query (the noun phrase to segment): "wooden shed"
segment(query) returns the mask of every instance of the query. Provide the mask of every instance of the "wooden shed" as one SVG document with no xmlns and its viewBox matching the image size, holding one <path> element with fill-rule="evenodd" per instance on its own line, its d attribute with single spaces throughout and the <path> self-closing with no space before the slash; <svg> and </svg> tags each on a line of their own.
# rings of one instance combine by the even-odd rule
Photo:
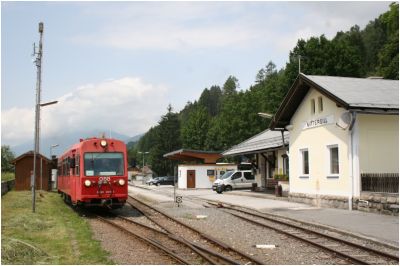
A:
<svg viewBox="0 0 400 266">
<path fill-rule="evenodd" d="M 33 162 L 34 154 L 32 150 L 28 152 L 23 154 L 18 157 L 12 162 L 15 166 L 15 190 L 31 190 L 31 173 L 33 173 Z M 37 154 L 36 167 L 36 189 L 41 190 L 50 190 L 50 181 L 51 175 L 52 161 L 46 157 L 41 154 Z M 42 174 L 39 173 L 42 172 Z"/>
</svg>

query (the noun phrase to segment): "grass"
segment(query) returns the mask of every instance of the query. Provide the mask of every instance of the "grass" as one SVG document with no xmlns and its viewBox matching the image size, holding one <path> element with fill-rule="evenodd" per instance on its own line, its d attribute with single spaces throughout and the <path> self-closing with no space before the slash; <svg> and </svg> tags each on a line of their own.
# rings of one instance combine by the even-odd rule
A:
<svg viewBox="0 0 400 266">
<path fill-rule="evenodd" d="M 12 172 L 2 172 L 1 175 L 1 179 L 2 183 L 3 181 L 7 181 L 15 179 L 15 174 Z"/>
<path fill-rule="evenodd" d="M 61 197 L 56 193 L 40 191 L 37 192 L 36 205 L 36 212 L 32 213 L 32 197 L 30 192 L 26 191 L 11 191 L 2 197 L 2 202 L 1 207 L 2 211 L 1 246 L 1 264 L 8 264 L 114 264 L 108 257 L 108 253 L 101 248 L 100 243 L 92 238 L 92 233 L 89 224 L 62 201 Z"/>
</svg>

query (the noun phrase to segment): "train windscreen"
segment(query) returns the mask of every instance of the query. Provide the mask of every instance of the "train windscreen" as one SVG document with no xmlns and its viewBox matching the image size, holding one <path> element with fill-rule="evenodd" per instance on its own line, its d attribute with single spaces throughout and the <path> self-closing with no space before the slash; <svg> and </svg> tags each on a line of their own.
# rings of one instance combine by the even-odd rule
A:
<svg viewBox="0 0 400 266">
<path fill-rule="evenodd" d="M 84 153 L 84 170 L 85 176 L 98 176 L 100 175 L 109 176 L 124 175 L 124 162 L 122 153 Z"/>
</svg>

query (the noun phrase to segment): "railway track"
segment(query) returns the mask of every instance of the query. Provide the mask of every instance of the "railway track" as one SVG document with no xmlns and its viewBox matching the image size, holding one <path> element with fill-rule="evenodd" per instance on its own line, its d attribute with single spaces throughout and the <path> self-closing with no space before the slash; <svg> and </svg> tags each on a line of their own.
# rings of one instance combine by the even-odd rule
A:
<svg viewBox="0 0 400 266">
<path fill-rule="evenodd" d="M 127 203 L 145 215 L 148 219 L 161 228 L 167 233 L 184 240 L 188 243 L 204 253 L 206 257 L 205 259 L 209 261 L 209 264 L 241 264 L 245 265 L 249 264 L 256 265 L 261 265 L 265 263 L 255 258 L 212 237 L 199 231 L 198 230 L 179 221 L 164 212 L 141 201 L 135 198 L 129 197 Z"/>
<path fill-rule="evenodd" d="M 162 230 L 139 223 L 122 216 L 117 216 L 110 218 L 106 218 L 98 215 L 96 218 L 111 225 L 128 234 L 138 238 L 150 245 L 154 246 L 165 253 L 170 257 L 178 262 L 178 263 L 190 265 L 213 264 L 215 265 L 230 264 L 234 265 L 238 263 L 222 256 L 212 251 L 207 250 L 195 243 L 190 243 L 184 239 L 174 234 L 169 233 Z"/>
<path fill-rule="evenodd" d="M 379 264 L 380 265 L 399 264 L 399 258 L 396 254 L 383 251 L 370 247 L 356 243 L 320 232 L 311 229 L 304 226 L 286 221 L 275 217 L 236 207 L 221 204 L 217 204 L 213 202 L 207 202 L 211 205 L 221 208 L 226 212 L 238 218 L 257 225 L 263 227 L 274 230 L 280 233 L 304 242 L 334 254 L 354 264 L 371 265 Z"/>
<path fill-rule="evenodd" d="M 167 247 L 166 240 L 164 239 L 160 241 L 160 239 L 156 237 L 151 237 L 146 230 L 134 230 L 131 226 L 130 228 L 125 225 L 121 225 L 121 220 L 113 218 L 107 218 L 97 215 L 96 216 L 97 219 L 112 226 L 120 230 L 124 233 L 141 240 L 147 244 L 154 247 L 161 252 L 163 252 L 168 256 L 177 262 L 177 264 L 191 264 L 190 260 L 184 256 L 177 254 L 177 248 L 172 249 Z"/>
</svg>

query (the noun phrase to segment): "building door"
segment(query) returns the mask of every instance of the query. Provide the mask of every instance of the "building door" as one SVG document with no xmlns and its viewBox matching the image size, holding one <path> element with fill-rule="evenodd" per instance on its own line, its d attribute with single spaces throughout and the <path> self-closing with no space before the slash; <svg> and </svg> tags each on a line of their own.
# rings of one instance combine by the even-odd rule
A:
<svg viewBox="0 0 400 266">
<path fill-rule="evenodd" d="M 187 170 L 187 188 L 195 188 L 195 170 Z"/>
</svg>

